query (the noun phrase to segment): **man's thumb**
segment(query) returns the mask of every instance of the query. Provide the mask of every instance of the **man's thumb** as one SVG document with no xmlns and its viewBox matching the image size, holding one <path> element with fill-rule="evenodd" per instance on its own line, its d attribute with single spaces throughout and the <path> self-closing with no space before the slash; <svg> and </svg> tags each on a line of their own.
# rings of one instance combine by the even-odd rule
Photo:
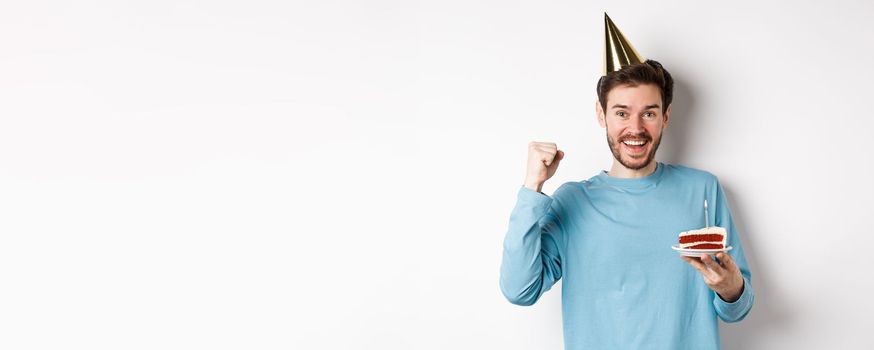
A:
<svg viewBox="0 0 874 350">
<path fill-rule="evenodd" d="M 554 161 L 557 162 L 563 159 L 564 157 L 564 152 L 560 150 L 558 150 L 555 157 Z"/>
</svg>

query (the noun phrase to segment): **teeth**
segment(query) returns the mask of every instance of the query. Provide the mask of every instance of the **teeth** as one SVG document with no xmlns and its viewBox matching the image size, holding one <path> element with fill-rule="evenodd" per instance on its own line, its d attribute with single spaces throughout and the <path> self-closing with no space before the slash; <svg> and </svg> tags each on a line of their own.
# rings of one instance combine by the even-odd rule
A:
<svg viewBox="0 0 874 350">
<path fill-rule="evenodd" d="M 644 144 L 646 142 L 644 141 L 634 141 L 628 140 L 623 142 L 626 143 L 624 144 L 635 146 L 639 146 Z"/>
</svg>

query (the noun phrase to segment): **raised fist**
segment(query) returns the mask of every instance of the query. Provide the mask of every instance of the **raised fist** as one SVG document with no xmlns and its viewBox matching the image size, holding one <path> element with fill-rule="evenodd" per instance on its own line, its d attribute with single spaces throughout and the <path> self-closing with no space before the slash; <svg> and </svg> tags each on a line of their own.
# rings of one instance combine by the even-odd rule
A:
<svg viewBox="0 0 874 350">
<path fill-rule="evenodd" d="M 540 193 L 543 183 L 553 176 L 560 162 L 564 156 L 564 152 L 557 149 L 556 143 L 546 142 L 537 142 L 533 141 L 529 143 L 528 150 L 527 173 L 525 182 L 525 186 Z"/>
</svg>

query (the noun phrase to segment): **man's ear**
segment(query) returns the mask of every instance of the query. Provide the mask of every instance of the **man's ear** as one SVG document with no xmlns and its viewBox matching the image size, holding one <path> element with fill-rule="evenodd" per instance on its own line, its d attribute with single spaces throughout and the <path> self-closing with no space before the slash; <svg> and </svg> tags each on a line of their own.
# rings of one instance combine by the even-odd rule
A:
<svg viewBox="0 0 874 350">
<path fill-rule="evenodd" d="M 670 118 L 671 108 L 672 104 L 669 104 L 664 114 L 664 124 L 663 129 L 668 127 L 669 122 Z"/>
<path fill-rule="evenodd" d="M 597 117 L 599 124 L 602 128 L 606 127 L 606 124 L 604 112 L 602 107 L 600 101 L 596 100 L 595 103 L 595 108 Z"/>
</svg>

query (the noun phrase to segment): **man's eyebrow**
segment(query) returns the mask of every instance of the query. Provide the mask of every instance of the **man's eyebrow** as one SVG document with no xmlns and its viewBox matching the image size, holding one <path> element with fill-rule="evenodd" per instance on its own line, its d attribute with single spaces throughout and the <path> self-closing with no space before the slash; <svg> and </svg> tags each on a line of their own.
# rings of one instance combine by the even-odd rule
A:
<svg viewBox="0 0 874 350">
<path fill-rule="evenodd" d="M 644 110 L 656 108 L 660 108 L 659 104 L 651 104 L 644 107 Z M 616 104 L 612 106 L 611 109 L 620 108 L 626 108 L 627 110 L 628 106 L 627 105 L 617 104 Z"/>
</svg>

